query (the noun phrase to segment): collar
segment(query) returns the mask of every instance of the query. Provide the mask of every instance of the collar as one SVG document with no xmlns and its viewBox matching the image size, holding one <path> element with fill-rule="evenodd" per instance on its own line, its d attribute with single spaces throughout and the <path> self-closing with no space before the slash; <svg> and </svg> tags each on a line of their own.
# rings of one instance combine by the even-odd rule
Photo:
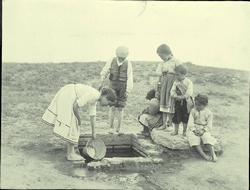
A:
<svg viewBox="0 0 250 190">
<path fill-rule="evenodd" d="M 117 64 L 119 65 L 123 64 L 123 63 L 126 59 L 126 58 L 121 62 L 119 62 L 119 60 L 116 56 Z"/>
</svg>

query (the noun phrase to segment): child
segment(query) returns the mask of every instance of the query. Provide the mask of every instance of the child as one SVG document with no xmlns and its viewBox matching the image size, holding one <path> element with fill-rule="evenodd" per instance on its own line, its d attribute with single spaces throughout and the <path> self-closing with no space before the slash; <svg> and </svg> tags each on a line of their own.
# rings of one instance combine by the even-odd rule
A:
<svg viewBox="0 0 250 190">
<path fill-rule="evenodd" d="M 156 91 L 153 89 L 154 90 L 150 90 L 147 94 L 146 99 L 150 101 L 148 107 L 142 111 L 142 113 L 138 116 L 138 120 L 140 124 L 144 127 L 143 131 L 141 133 L 144 135 L 149 135 L 149 131 L 156 127 L 160 127 L 162 124 L 162 114 L 163 113 L 159 112 L 159 106 L 158 101 L 155 97 L 155 95 Z"/>
<path fill-rule="evenodd" d="M 218 159 L 214 151 L 214 147 L 212 146 L 216 143 L 216 139 L 211 136 L 210 132 L 212 128 L 212 123 L 213 115 L 211 111 L 207 108 L 208 100 L 207 96 L 198 94 L 195 98 L 195 107 L 191 110 L 188 123 L 188 131 L 187 136 L 190 146 L 194 146 L 195 148 L 204 159 L 208 161 L 212 161 L 216 162 Z M 201 141 L 207 146 L 210 153 L 211 157 L 207 156 L 203 151 L 201 147 Z"/>
<path fill-rule="evenodd" d="M 181 64 L 181 62 L 173 56 L 172 52 L 169 47 L 165 44 L 163 44 L 158 47 L 157 52 L 158 56 L 164 61 L 159 63 L 155 73 L 159 76 L 159 80 L 158 87 L 160 87 L 160 91 L 158 91 L 159 95 L 156 96 L 159 97 L 160 101 L 160 111 L 163 112 L 163 124 L 164 125 L 157 129 L 161 130 L 166 129 L 167 131 L 171 130 L 170 126 L 172 126 L 172 119 L 174 111 L 173 103 L 174 99 L 170 96 L 170 91 L 175 80 L 174 71 L 174 69 L 176 66 Z M 168 124 L 166 125 L 166 121 Z M 167 130 L 166 127 L 167 126 L 168 126 Z"/>
<path fill-rule="evenodd" d="M 80 84 L 68 84 L 60 89 L 56 94 L 48 108 L 45 112 L 42 117 L 42 122 L 54 128 L 54 135 L 68 142 L 67 153 L 67 160 L 72 161 L 81 160 L 85 159 L 79 155 L 75 153 L 74 145 L 78 145 L 78 142 L 80 134 L 80 128 L 81 122 L 78 109 L 89 103 L 89 112 L 90 120 L 92 131 L 92 137 L 96 138 L 95 130 L 96 110 L 96 104 L 98 100 L 101 106 L 107 106 L 113 102 L 115 102 L 116 96 L 115 91 L 110 88 L 102 88 L 100 92 L 92 87 L 86 85 Z"/>
<path fill-rule="evenodd" d="M 178 131 L 180 122 L 184 123 L 183 124 L 183 136 L 186 136 L 187 122 L 188 122 L 189 114 L 191 110 L 194 106 L 194 103 L 192 98 L 193 92 L 193 85 L 192 81 L 187 78 L 186 79 L 187 69 L 184 65 L 178 65 L 174 70 L 176 79 L 172 86 L 170 94 L 175 100 L 175 112 L 173 118 L 173 122 L 175 125 L 175 129 L 173 133 L 170 135 L 174 136 L 178 134 Z"/>
<path fill-rule="evenodd" d="M 130 91 L 132 90 L 133 86 L 133 77 L 132 66 L 131 62 L 126 59 L 127 55 L 128 57 L 129 52 L 128 48 L 124 46 L 121 46 L 116 49 L 116 56 L 106 63 L 106 64 L 103 68 L 100 74 L 101 78 L 100 87 L 103 85 L 103 81 L 109 74 L 109 81 L 110 79 L 109 86 L 115 91 L 118 98 L 117 97 L 117 102 L 111 106 L 109 113 L 109 121 L 110 133 L 113 133 L 114 129 L 114 126 L 113 126 L 116 108 L 118 109 L 118 126 L 116 130 L 116 131 L 119 135 L 121 132 L 121 127 L 123 116 L 123 110 L 126 104 L 127 98 Z"/>
</svg>

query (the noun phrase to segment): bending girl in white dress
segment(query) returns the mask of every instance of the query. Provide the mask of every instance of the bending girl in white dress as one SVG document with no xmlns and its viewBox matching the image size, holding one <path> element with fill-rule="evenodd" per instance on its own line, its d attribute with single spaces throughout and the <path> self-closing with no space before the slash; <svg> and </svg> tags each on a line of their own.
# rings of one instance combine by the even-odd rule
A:
<svg viewBox="0 0 250 190">
<path fill-rule="evenodd" d="M 107 106 L 116 101 L 116 95 L 114 90 L 110 88 L 102 88 L 100 92 L 93 87 L 81 84 L 68 84 L 60 89 L 56 94 L 48 108 L 42 117 L 42 122 L 54 128 L 54 135 L 68 142 L 67 151 L 67 160 L 73 161 L 78 160 L 84 160 L 84 158 L 74 152 L 74 145 L 78 145 L 78 142 L 80 134 L 80 128 L 81 122 L 78 109 L 89 103 L 89 110 L 90 122 L 92 130 L 92 137 L 95 138 L 96 136 L 95 132 L 96 110 L 96 105 L 98 100 L 101 106 Z"/>
</svg>

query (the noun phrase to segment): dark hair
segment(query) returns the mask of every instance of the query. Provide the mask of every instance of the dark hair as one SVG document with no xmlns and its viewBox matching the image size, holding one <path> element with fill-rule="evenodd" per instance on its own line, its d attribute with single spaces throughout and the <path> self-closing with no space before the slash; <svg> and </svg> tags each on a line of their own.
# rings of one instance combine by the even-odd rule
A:
<svg viewBox="0 0 250 190">
<path fill-rule="evenodd" d="M 103 87 L 101 90 L 101 95 L 105 96 L 106 94 L 107 100 L 108 100 L 112 102 L 115 102 L 117 97 L 115 92 L 112 88 L 108 87 Z"/>
<path fill-rule="evenodd" d="M 147 100 L 151 100 L 151 99 L 155 98 L 155 96 L 156 90 L 153 89 L 151 90 L 147 93 L 146 98 Z"/>
<path fill-rule="evenodd" d="M 160 52 L 160 54 L 164 54 L 167 55 L 172 54 L 172 52 L 168 45 L 164 44 L 161 44 L 157 49 L 156 53 L 157 51 L 158 55 Z"/>
<path fill-rule="evenodd" d="M 208 97 L 205 95 L 198 94 L 195 98 L 195 102 L 196 101 L 202 105 L 206 106 L 208 103 Z"/>
<path fill-rule="evenodd" d="M 187 74 L 187 68 L 182 64 L 179 65 L 174 68 L 175 73 L 176 72 L 178 72 L 182 74 Z"/>
</svg>

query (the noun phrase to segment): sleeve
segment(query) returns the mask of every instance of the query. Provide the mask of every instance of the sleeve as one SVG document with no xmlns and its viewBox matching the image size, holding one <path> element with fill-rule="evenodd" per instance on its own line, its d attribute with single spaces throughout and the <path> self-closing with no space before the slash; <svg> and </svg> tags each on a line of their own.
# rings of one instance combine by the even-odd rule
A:
<svg viewBox="0 0 250 190">
<path fill-rule="evenodd" d="M 175 59 L 175 66 L 177 66 L 183 63 L 178 59 Z"/>
<path fill-rule="evenodd" d="M 84 105 L 89 104 L 89 116 L 95 116 L 96 114 L 96 104 L 97 104 L 96 100 L 97 100 L 99 95 L 97 93 L 95 94 L 91 92 L 86 92 L 85 94 L 80 97 L 77 101 L 79 107 L 83 107 Z"/>
<path fill-rule="evenodd" d="M 131 92 L 133 88 L 133 73 L 132 66 L 131 62 L 128 61 L 128 62 L 127 77 L 128 75 L 127 84 L 126 91 L 129 92 Z"/>
<path fill-rule="evenodd" d="M 193 85 L 192 81 L 189 80 L 189 82 L 187 86 L 187 89 L 184 95 L 184 96 L 186 99 L 193 95 Z"/>
<path fill-rule="evenodd" d="M 156 70 L 156 74 L 159 76 L 162 76 L 162 71 L 163 67 L 162 63 L 163 62 L 159 63 Z"/>
<path fill-rule="evenodd" d="M 176 84 L 177 86 L 176 80 L 173 84 L 171 89 L 170 92 L 171 97 L 175 98 L 177 96 L 176 89 Z"/>
<path fill-rule="evenodd" d="M 89 106 L 89 116 L 96 116 L 96 106 L 97 102 L 93 102 L 95 103 L 90 103 Z"/>
<path fill-rule="evenodd" d="M 189 116 L 187 127 L 188 131 L 194 131 L 195 130 L 194 117 L 194 109 L 192 109 Z"/>
<path fill-rule="evenodd" d="M 101 81 L 105 79 L 109 74 L 110 69 L 111 65 L 112 59 L 111 59 L 107 62 L 106 63 L 102 70 L 100 74 L 101 78 Z"/>
<path fill-rule="evenodd" d="M 211 131 L 212 127 L 213 114 L 210 112 L 209 112 L 207 120 L 207 123 L 204 129 L 205 129 L 206 133 L 207 132 Z"/>
</svg>

